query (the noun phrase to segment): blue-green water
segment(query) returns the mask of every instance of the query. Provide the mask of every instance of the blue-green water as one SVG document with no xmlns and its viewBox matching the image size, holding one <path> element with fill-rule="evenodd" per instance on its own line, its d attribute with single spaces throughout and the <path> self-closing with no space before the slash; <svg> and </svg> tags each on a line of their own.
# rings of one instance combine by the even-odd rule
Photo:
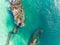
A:
<svg viewBox="0 0 60 45">
<path fill-rule="evenodd" d="M 19 31 L 16 33 L 18 34 L 12 35 L 10 42 L 10 45 L 27 45 L 32 34 L 36 29 L 41 29 L 45 31 L 41 34 L 40 40 L 39 38 L 40 42 L 39 45 L 60 45 L 60 0 L 22 0 L 23 7 L 26 19 L 25 22 L 25 26 L 23 28 L 19 28 Z M 9 32 L 13 30 L 15 24 L 14 23 L 12 14 L 9 10 L 8 7 L 9 3 L 8 0 L 0 0 L 0 45 L 5 45 L 7 38 Z"/>
</svg>

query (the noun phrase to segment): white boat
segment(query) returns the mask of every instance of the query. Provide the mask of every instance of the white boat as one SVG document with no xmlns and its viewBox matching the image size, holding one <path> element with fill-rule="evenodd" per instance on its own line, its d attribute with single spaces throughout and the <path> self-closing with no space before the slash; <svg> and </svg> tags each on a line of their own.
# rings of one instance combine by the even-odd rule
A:
<svg viewBox="0 0 60 45">
<path fill-rule="evenodd" d="M 44 30 L 38 30 L 33 33 L 35 34 L 32 34 L 32 36 L 28 45 L 37 45 L 39 41 L 38 40 L 38 39 L 40 35 L 43 31 Z"/>
</svg>

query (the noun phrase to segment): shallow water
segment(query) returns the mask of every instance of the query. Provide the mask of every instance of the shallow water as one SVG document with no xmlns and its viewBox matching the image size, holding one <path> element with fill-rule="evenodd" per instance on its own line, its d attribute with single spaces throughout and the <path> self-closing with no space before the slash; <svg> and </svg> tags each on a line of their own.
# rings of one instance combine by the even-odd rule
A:
<svg viewBox="0 0 60 45">
<path fill-rule="evenodd" d="M 21 28 L 19 28 L 17 34 L 12 35 L 10 42 L 10 45 L 27 45 L 32 34 L 35 30 L 40 29 L 44 30 L 44 31 L 41 35 L 40 40 L 39 38 L 40 42 L 39 45 L 60 45 L 60 1 L 58 0 L 22 0 L 23 7 L 26 19 L 25 22 L 25 26 Z M 12 31 L 15 25 L 14 22 L 13 17 L 11 11 L 10 12 L 8 7 L 9 3 L 8 0 L 0 0 L 0 45 L 5 45 L 6 43 L 8 33 Z"/>
</svg>

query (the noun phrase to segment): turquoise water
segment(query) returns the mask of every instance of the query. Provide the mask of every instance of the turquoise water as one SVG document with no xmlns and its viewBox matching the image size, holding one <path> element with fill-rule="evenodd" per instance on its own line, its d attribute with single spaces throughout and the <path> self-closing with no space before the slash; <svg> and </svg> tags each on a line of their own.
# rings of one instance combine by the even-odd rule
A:
<svg viewBox="0 0 60 45">
<path fill-rule="evenodd" d="M 35 30 L 40 29 L 44 30 L 44 31 L 41 35 L 40 40 L 39 38 L 40 42 L 39 45 L 60 45 L 60 0 L 22 0 L 23 7 L 25 14 L 26 19 L 25 22 L 25 26 L 23 28 L 19 28 L 17 34 L 12 35 L 10 42 L 10 44 L 8 45 L 27 45 L 32 34 Z M 8 0 L 0 0 L 0 45 L 5 45 L 7 39 L 8 33 L 12 31 L 14 27 L 15 24 L 14 23 L 12 14 L 9 10 L 8 6 L 9 4 Z"/>
</svg>

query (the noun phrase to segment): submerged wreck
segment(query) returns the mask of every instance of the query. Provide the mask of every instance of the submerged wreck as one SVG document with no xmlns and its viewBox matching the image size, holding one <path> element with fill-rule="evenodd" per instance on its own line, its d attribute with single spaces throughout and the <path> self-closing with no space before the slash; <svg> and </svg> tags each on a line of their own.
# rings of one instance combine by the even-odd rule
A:
<svg viewBox="0 0 60 45">
<path fill-rule="evenodd" d="M 9 40 L 10 42 L 11 35 L 17 33 L 18 27 L 23 27 L 24 25 L 25 18 L 24 13 L 22 6 L 22 0 L 9 0 L 10 6 L 9 7 L 13 14 L 14 18 L 14 23 L 16 24 L 13 30 L 14 31 L 9 32 L 6 45 L 9 45 Z"/>
<path fill-rule="evenodd" d="M 15 21 L 14 21 L 17 27 L 18 26 L 23 27 L 24 25 L 24 19 L 25 21 L 24 12 L 22 6 L 22 1 L 20 0 L 9 0 L 10 4 L 10 6 L 9 6 L 13 14 L 14 18 Z"/>
</svg>

